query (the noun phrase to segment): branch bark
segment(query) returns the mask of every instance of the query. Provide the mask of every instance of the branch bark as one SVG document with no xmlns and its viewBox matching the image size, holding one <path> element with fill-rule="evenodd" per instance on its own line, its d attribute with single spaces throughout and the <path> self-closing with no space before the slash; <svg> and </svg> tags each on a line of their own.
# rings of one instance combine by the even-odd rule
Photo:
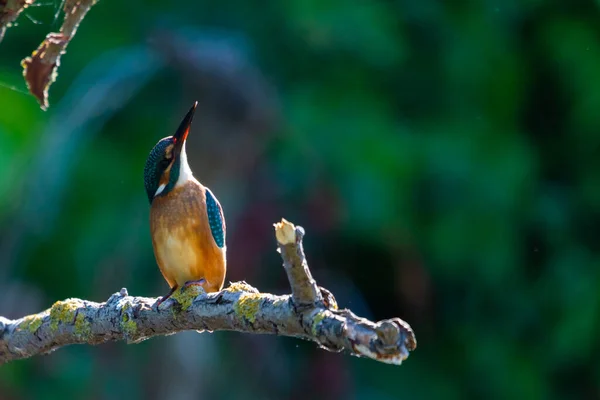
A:
<svg viewBox="0 0 600 400">
<path fill-rule="evenodd" d="M 409 325 L 398 318 L 374 322 L 358 317 L 349 310 L 339 310 L 333 296 L 325 289 L 318 287 L 309 270 L 302 247 L 303 229 L 283 220 L 275 225 L 276 237 L 293 294 L 280 296 L 263 293 L 244 282 L 236 282 L 219 292 L 207 294 L 197 285 L 178 291 L 158 308 L 153 307 L 157 299 L 129 296 L 126 289 L 114 294 L 104 304 L 78 299 L 69 299 L 57 302 L 48 310 L 16 320 L 0 317 L 0 364 L 40 354 L 46 354 L 68 344 L 86 344 L 95 345 L 111 341 L 125 340 L 129 343 L 136 343 L 158 335 L 168 335 L 187 330 L 209 331 L 228 330 L 249 333 L 289 336 L 313 341 L 323 348 L 335 352 L 344 351 L 356 356 L 366 357 L 386 363 L 400 365 L 416 347 L 416 339 Z"/>
</svg>

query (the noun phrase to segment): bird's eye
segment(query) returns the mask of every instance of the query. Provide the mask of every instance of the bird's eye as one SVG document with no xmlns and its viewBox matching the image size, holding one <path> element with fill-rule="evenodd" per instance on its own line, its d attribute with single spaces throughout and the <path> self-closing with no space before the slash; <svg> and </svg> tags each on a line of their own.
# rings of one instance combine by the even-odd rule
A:
<svg viewBox="0 0 600 400">
<path fill-rule="evenodd" d="M 160 161 L 160 166 L 164 169 L 166 169 L 170 163 L 170 158 L 166 157 Z"/>
</svg>

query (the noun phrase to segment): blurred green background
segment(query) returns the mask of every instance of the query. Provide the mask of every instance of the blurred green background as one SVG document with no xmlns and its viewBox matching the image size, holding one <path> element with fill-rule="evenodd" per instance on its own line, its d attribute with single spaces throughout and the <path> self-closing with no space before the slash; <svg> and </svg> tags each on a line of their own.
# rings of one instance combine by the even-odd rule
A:
<svg viewBox="0 0 600 400">
<path fill-rule="evenodd" d="M 59 2 L 50 1 L 28 9 L 0 43 L 0 314 L 13 319 L 48 307 L 57 300 L 75 296 L 101 302 L 124 286 L 134 295 L 160 296 L 168 289 L 155 264 L 149 235 L 148 204 L 143 185 L 143 166 L 150 149 L 162 137 L 171 135 L 194 100 L 200 103 L 187 149 L 194 175 L 214 191 L 224 208 L 228 229 L 228 281 L 245 280 L 264 291 L 290 292 L 275 246 L 272 223 L 284 217 L 306 228 L 306 252 L 316 281 L 333 292 L 341 306 L 374 320 L 400 316 L 414 327 L 419 346 L 401 368 L 318 350 L 314 344 L 293 339 L 228 333 L 198 334 L 194 332 L 149 340 L 139 345 L 70 346 L 51 354 L 0 366 L 0 399 L 220 398 L 225 399 L 523 399 L 600 398 L 600 17 L 598 2 L 525 0 L 448 2 L 399 0 L 177 1 L 101 1 L 90 11 L 62 59 L 58 80 L 50 90 L 50 110 L 44 113 L 26 92 L 19 64 L 61 22 Z"/>
</svg>

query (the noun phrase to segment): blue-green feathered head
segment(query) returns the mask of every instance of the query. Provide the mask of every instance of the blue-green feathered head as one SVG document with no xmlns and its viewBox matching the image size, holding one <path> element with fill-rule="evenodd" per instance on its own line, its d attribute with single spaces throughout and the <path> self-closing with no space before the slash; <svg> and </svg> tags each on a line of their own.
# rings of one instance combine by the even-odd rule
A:
<svg viewBox="0 0 600 400">
<path fill-rule="evenodd" d="M 146 191 L 150 204 L 156 196 L 163 196 L 170 192 L 178 181 L 183 163 L 185 168 L 189 170 L 185 153 L 184 147 L 197 104 L 197 101 L 192 107 L 184 118 L 175 134 L 160 140 L 151 151 L 147 159 L 144 170 L 144 181 Z"/>
</svg>

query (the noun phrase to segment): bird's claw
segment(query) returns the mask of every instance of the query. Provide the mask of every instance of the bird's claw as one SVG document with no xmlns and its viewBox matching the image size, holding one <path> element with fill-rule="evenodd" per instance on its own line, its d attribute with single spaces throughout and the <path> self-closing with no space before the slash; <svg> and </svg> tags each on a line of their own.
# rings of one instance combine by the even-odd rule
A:
<svg viewBox="0 0 600 400">
<path fill-rule="evenodd" d="M 159 311 L 159 306 L 171 296 L 178 288 L 178 286 L 173 286 L 175 287 L 172 287 L 168 294 L 156 300 L 156 302 L 152 305 L 152 309 L 157 312 Z"/>
<path fill-rule="evenodd" d="M 205 287 L 203 286 L 207 283 L 206 279 L 203 278 L 198 280 L 193 281 L 189 281 L 185 282 L 184 287 L 184 288 L 188 288 L 190 286 L 198 286 Z"/>
</svg>

